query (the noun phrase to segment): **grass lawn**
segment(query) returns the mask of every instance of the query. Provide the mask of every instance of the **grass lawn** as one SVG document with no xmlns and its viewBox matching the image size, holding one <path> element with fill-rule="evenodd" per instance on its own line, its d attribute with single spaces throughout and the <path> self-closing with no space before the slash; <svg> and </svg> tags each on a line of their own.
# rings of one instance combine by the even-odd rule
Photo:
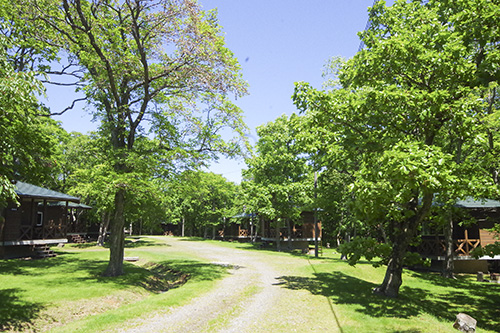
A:
<svg viewBox="0 0 500 333">
<path fill-rule="evenodd" d="M 171 250 L 161 242 L 150 239 L 143 239 L 139 241 L 127 241 L 125 256 L 139 256 L 140 260 L 135 263 L 125 263 L 125 275 L 115 278 L 100 277 L 107 264 L 109 250 L 85 244 L 81 246 L 70 245 L 58 251 L 58 257 L 39 260 L 0 260 L 0 331 L 8 330 L 17 331 L 38 330 L 87 331 L 99 331 L 119 322 L 170 306 L 183 304 L 214 286 L 214 282 L 226 275 L 226 269 Z M 176 281 L 189 274 L 188 282 L 181 287 L 175 287 Z M 157 266 L 151 266 L 152 261 L 175 271 L 165 272 Z M 167 282 L 174 287 L 164 293 L 169 288 Z"/>
<path fill-rule="evenodd" d="M 160 240 L 145 238 L 127 240 L 125 256 L 137 256 L 141 259 L 135 263 L 126 263 L 126 275 L 116 278 L 104 278 L 99 275 L 106 267 L 109 251 L 92 246 L 67 246 L 60 251 L 58 257 L 41 260 L 0 260 L 0 330 L 31 331 L 51 330 L 56 331 L 101 331 L 117 327 L 121 322 L 172 306 L 185 304 L 193 298 L 213 288 L 216 282 L 227 275 L 226 269 L 218 265 L 213 265 L 190 254 L 178 252 Z M 317 259 L 306 256 L 257 249 L 250 244 L 206 241 L 217 245 L 259 252 L 263 259 L 270 263 L 282 274 L 279 279 L 281 287 L 312 295 L 311 304 L 302 304 L 312 314 L 308 320 L 313 320 L 314 316 L 334 316 L 343 332 L 456 332 L 451 326 L 457 313 L 465 312 L 478 320 L 478 332 L 498 332 L 500 327 L 500 285 L 476 282 L 474 276 L 467 275 L 459 276 L 457 280 L 446 280 L 435 274 L 405 271 L 399 299 L 386 299 L 371 293 L 371 289 L 381 282 L 385 271 L 384 267 L 374 268 L 364 262 L 352 268 L 331 250 L 327 250 L 324 257 Z M 314 313 L 314 301 L 329 301 L 329 313 Z M 188 283 L 175 287 L 176 282 L 188 276 Z M 280 258 L 290 258 L 294 260 L 294 265 L 285 264 Z"/>
<path fill-rule="evenodd" d="M 479 322 L 477 332 L 500 332 L 500 285 L 476 282 L 473 275 L 459 275 L 456 280 L 444 279 L 437 273 L 404 271 L 403 282 L 398 299 L 385 298 L 371 293 L 372 289 L 382 282 L 385 272 L 385 267 L 375 268 L 366 263 L 353 267 L 337 259 L 312 261 L 313 272 L 312 277 L 289 281 L 289 288 L 306 289 L 313 293 L 324 295 L 331 301 L 332 309 L 337 315 L 345 332 L 431 332 L 458 332 L 451 327 L 457 313 L 462 312 L 469 314 Z"/>
</svg>

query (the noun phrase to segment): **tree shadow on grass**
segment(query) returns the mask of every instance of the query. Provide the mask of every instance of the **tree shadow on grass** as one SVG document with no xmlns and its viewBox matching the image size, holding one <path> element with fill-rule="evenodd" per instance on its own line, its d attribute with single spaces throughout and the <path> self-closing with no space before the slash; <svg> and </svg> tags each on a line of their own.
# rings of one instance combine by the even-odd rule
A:
<svg viewBox="0 0 500 333">
<path fill-rule="evenodd" d="M 16 275 L 23 275 L 25 282 L 28 275 L 34 286 L 48 287 L 55 292 L 63 293 L 70 289 L 74 292 L 81 290 L 83 297 L 90 288 L 100 288 L 104 291 L 111 293 L 115 290 L 122 290 L 139 287 L 153 293 L 164 292 L 180 286 L 188 281 L 213 280 L 220 279 L 226 275 L 228 268 L 217 265 L 188 260 L 169 260 L 142 267 L 129 263 L 124 263 L 125 274 L 117 277 L 105 277 L 101 275 L 108 264 L 107 260 L 82 258 L 74 253 L 69 253 L 53 258 L 42 260 L 10 260 L 0 261 L 0 271 L 3 278 L 14 279 Z M 33 321 L 39 317 L 40 313 L 47 304 L 37 303 L 28 301 L 25 296 L 30 290 L 21 281 L 18 286 L 8 289 L 0 290 L 0 331 L 7 330 L 22 331 L 29 330 Z"/>
<path fill-rule="evenodd" d="M 171 245 L 166 243 L 146 238 L 144 239 L 135 238 L 133 239 L 126 239 L 125 242 L 124 247 L 127 248 L 152 247 L 171 247 Z"/>
<path fill-rule="evenodd" d="M 18 289 L 4 289 L 0 291 L 0 331 L 4 331 L 8 330 L 13 331 L 25 331 L 29 326 L 32 321 L 38 317 L 40 312 L 43 308 L 43 304 L 31 302 L 25 300 L 18 296 L 23 290 Z"/>
<path fill-rule="evenodd" d="M 203 241 L 207 241 L 212 239 L 208 239 L 201 237 L 181 237 L 183 238 L 178 238 L 179 241 L 197 241 L 195 242 Z"/>
<path fill-rule="evenodd" d="M 453 291 L 445 288 L 438 293 L 423 289 L 407 286 L 401 287 L 399 299 L 387 298 L 373 294 L 372 289 L 377 285 L 345 274 L 341 272 L 333 272 L 331 273 L 315 273 L 315 277 L 283 276 L 279 278 L 279 284 L 286 288 L 294 290 L 306 290 L 316 295 L 322 295 L 331 299 L 333 303 L 357 305 L 356 311 L 372 317 L 393 317 L 409 319 L 422 313 L 427 313 L 442 320 L 453 322 L 457 313 L 465 312 L 478 320 L 478 327 L 485 329 L 496 330 L 500 327 L 500 291 L 497 285 L 493 290 L 490 285 L 478 286 L 474 283 L 466 283 L 460 280 L 455 286 L 451 280 L 442 283 L 449 287 L 453 287 Z M 432 276 L 431 281 L 440 279 Z"/>
</svg>

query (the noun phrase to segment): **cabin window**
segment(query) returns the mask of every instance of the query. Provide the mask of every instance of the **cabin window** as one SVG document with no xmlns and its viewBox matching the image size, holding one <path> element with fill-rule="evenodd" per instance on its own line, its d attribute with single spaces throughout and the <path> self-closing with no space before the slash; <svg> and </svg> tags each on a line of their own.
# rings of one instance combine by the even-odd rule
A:
<svg viewBox="0 0 500 333">
<path fill-rule="evenodd" d="M 37 215 L 36 226 L 42 226 L 43 224 L 43 212 L 37 212 Z"/>
</svg>

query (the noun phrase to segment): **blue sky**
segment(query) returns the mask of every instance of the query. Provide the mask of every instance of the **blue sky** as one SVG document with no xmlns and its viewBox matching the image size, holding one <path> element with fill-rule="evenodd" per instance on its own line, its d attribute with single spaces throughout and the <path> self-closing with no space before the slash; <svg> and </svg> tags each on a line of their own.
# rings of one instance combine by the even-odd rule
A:
<svg viewBox="0 0 500 333">
<path fill-rule="evenodd" d="M 249 95 L 234 101 L 243 110 L 246 123 L 251 131 L 250 142 L 255 143 L 256 137 L 255 128 L 274 119 L 283 114 L 289 115 L 297 111 L 291 100 L 295 81 L 305 81 L 320 89 L 323 79 L 321 75 L 325 62 L 332 56 L 352 57 L 358 49 L 360 43 L 357 33 L 363 30 L 367 21 L 367 8 L 373 4 L 371 0 L 199 0 L 205 10 L 217 8 L 219 20 L 225 34 L 227 47 L 231 49 L 241 64 L 244 78 L 249 84 Z M 81 109 L 76 108 L 54 119 L 62 121 L 65 130 L 85 133 L 96 128 L 97 124 L 91 122 L 91 116 Z M 222 159 L 209 169 L 214 172 L 222 174 L 231 181 L 239 182 L 241 177 L 241 169 L 246 167 L 243 161 L 228 160 Z M 48 91 L 49 98 L 48 104 L 55 113 L 69 104 L 75 95 L 71 90 L 52 89 Z"/>
</svg>

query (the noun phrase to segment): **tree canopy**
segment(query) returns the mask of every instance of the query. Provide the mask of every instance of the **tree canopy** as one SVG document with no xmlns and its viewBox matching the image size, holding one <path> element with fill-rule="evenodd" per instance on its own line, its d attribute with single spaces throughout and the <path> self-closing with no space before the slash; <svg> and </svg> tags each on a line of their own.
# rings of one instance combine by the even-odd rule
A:
<svg viewBox="0 0 500 333">
<path fill-rule="evenodd" d="M 123 256 L 125 198 L 134 176 L 135 169 L 143 163 L 145 155 L 155 159 L 150 175 L 160 176 L 181 164 L 199 165 L 209 158 L 216 158 L 221 154 L 233 156 L 245 149 L 245 126 L 241 117 L 241 112 L 231 101 L 232 96 L 238 97 L 246 93 L 246 83 L 242 80 L 238 62 L 224 44 L 222 29 L 218 23 L 215 11 L 204 12 L 195 0 L 132 0 L 120 1 L 74 0 L 22 0 L 17 7 L 24 20 L 39 24 L 43 30 L 22 32 L 49 50 L 53 48 L 59 51 L 58 64 L 48 57 L 42 67 L 52 77 L 47 81 L 58 84 L 74 84 L 77 90 L 83 93 L 88 108 L 101 123 L 99 135 L 107 140 L 103 148 L 106 153 L 103 161 L 113 169 L 117 179 L 111 223 L 111 240 L 110 263 L 105 274 L 113 276 L 122 274 Z M 234 135 L 228 139 L 227 131 L 222 135 L 224 128 L 230 128 Z M 148 145 L 141 144 L 147 138 Z M 57 77 L 67 77 L 58 81 Z"/>
<path fill-rule="evenodd" d="M 483 95 L 497 73 L 491 72 L 491 64 L 497 52 L 498 35 L 493 32 L 487 41 L 470 38 L 470 30 L 479 28 L 478 22 L 482 22 L 488 30 L 489 13 L 480 14 L 474 22 L 467 19 L 467 10 L 472 11 L 473 7 L 466 4 L 486 5 L 487 1 L 462 1 L 463 12 L 456 12 L 452 2 L 430 1 L 426 4 L 416 1 L 397 1 L 389 8 L 380 0 L 370 11 L 371 26 L 360 35 L 366 47 L 341 66 L 338 75 L 341 88 L 327 91 L 317 91 L 305 83 L 298 83 L 294 96 L 295 104 L 312 117 L 315 124 L 327 133 L 326 141 L 339 168 L 346 168 L 345 161 L 353 162 L 354 168 L 350 169 L 354 178 L 351 188 L 355 200 L 353 208 L 357 216 L 367 224 L 382 225 L 387 235 L 390 252 L 380 251 L 387 256 L 387 276 L 376 291 L 389 296 L 397 296 L 401 282 L 401 274 L 407 251 L 423 221 L 429 216 L 435 197 L 452 198 L 465 195 L 476 195 L 479 189 L 484 190 L 485 181 L 474 160 L 462 155 L 459 161 L 456 156 L 463 145 L 474 143 L 481 134 L 477 131 L 486 114 Z M 374 251 L 369 247 L 364 247 L 366 251 Z"/>
</svg>

